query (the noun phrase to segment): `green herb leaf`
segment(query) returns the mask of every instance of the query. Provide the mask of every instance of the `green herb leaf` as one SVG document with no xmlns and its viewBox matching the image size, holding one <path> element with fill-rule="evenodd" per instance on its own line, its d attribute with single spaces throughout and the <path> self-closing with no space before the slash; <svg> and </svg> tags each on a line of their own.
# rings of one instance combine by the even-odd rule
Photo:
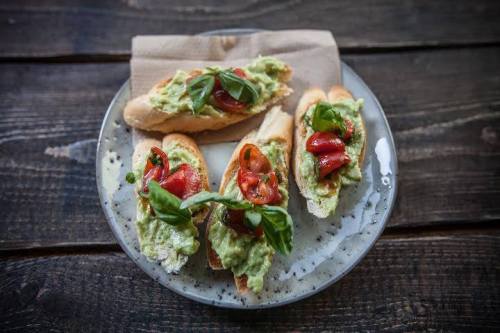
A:
<svg viewBox="0 0 500 333">
<path fill-rule="evenodd" d="M 266 238 L 269 243 L 274 249 L 285 255 L 289 255 L 293 247 L 293 222 L 291 217 L 286 210 L 278 206 L 260 206 L 256 207 L 262 216 L 262 224 Z"/>
<path fill-rule="evenodd" d="M 156 217 L 165 222 L 172 225 L 180 225 L 191 221 L 191 212 L 187 209 L 180 208 L 181 202 L 179 198 L 162 188 L 157 182 L 152 180 L 148 185 L 149 193 L 148 197 L 150 206 L 152 207 Z"/>
<path fill-rule="evenodd" d="M 229 93 L 233 98 L 241 102 L 249 104 L 255 104 L 259 97 L 259 92 L 257 87 L 252 83 L 248 80 L 242 78 L 236 75 L 230 70 L 226 70 L 218 74 L 218 78 L 219 78 L 223 89 Z"/>
<path fill-rule="evenodd" d="M 215 84 L 215 79 L 213 75 L 208 74 L 204 74 L 197 77 L 191 80 L 188 85 L 187 90 L 190 97 L 193 103 L 193 113 L 198 115 L 201 109 L 207 102 L 211 94 Z"/>
<path fill-rule="evenodd" d="M 136 178 L 133 172 L 128 172 L 126 175 L 126 181 L 131 184 L 134 184 L 136 180 Z"/>
<path fill-rule="evenodd" d="M 339 133 L 342 137 L 346 130 L 345 124 L 340 112 L 331 104 L 326 102 L 319 102 L 315 107 L 312 118 L 312 123 L 311 125 L 314 130 L 323 132 L 326 131 L 331 131 L 335 130 L 341 132 Z"/>
<path fill-rule="evenodd" d="M 259 226 L 262 220 L 262 216 L 261 213 L 255 210 L 250 209 L 245 211 L 245 224 L 253 230 Z"/>
<path fill-rule="evenodd" d="M 186 209 L 192 206 L 212 201 L 220 203 L 230 209 L 241 209 L 245 210 L 245 224 L 253 229 L 262 224 L 265 236 L 270 245 L 277 251 L 287 256 L 291 252 L 293 245 L 293 222 L 291 217 L 285 209 L 279 206 L 255 205 L 248 201 L 244 200 L 238 200 L 225 197 L 215 192 L 210 192 L 202 191 L 181 202 L 180 209 Z"/>
<path fill-rule="evenodd" d="M 214 202 L 218 202 L 231 209 L 250 209 L 253 205 L 249 202 L 245 200 L 239 200 L 225 197 L 216 192 L 212 192 L 202 191 L 184 200 L 180 206 L 181 210 L 195 205 L 213 201 Z"/>
</svg>

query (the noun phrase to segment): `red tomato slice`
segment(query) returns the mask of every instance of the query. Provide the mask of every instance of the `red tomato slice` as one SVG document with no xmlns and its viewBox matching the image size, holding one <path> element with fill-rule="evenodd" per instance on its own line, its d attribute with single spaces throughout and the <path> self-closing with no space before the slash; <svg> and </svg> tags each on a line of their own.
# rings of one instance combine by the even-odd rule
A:
<svg viewBox="0 0 500 333">
<path fill-rule="evenodd" d="M 239 101 L 235 99 L 227 92 L 223 89 L 219 79 L 216 78 L 214 89 L 212 94 L 214 98 L 216 106 L 222 110 L 226 112 L 233 113 L 243 112 L 247 108 L 247 104 Z M 246 73 L 240 68 L 235 68 L 233 71 L 234 74 L 242 78 L 246 78 Z"/>
<path fill-rule="evenodd" d="M 169 163 L 168 158 L 165 152 L 163 152 L 160 148 L 156 147 L 151 147 L 151 154 L 156 156 L 160 161 L 160 163 L 154 164 L 152 160 L 151 155 L 148 159 L 145 166 L 143 174 L 144 174 L 142 183 L 143 185 L 143 192 L 147 193 L 149 191 L 148 187 L 148 183 L 152 180 L 159 182 L 168 175 L 169 171 Z"/>
<path fill-rule="evenodd" d="M 227 214 L 224 219 L 224 223 L 229 227 L 236 231 L 238 233 L 253 235 L 260 238 L 263 234 L 263 229 L 261 225 L 260 225 L 254 230 L 245 225 L 244 220 L 244 210 L 235 210 L 227 209 L 226 214 Z"/>
<path fill-rule="evenodd" d="M 242 112 L 247 108 L 247 104 L 241 102 L 233 98 L 229 93 L 222 89 L 218 90 L 214 90 L 213 95 L 216 106 L 222 110 L 226 112 L 233 113 L 238 113 Z"/>
<path fill-rule="evenodd" d="M 268 159 L 260 150 L 256 145 L 252 144 L 245 144 L 240 151 L 239 156 L 239 162 L 240 168 L 246 170 L 250 171 L 254 173 L 267 173 L 272 171 L 271 165 Z"/>
<path fill-rule="evenodd" d="M 146 166 L 145 166 L 143 174 L 145 175 L 155 166 L 149 158 L 148 157 L 146 164 Z"/>
<path fill-rule="evenodd" d="M 316 132 L 310 136 L 306 143 L 306 150 L 312 154 L 316 154 L 327 153 L 337 151 L 345 151 L 345 145 L 342 140 L 337 137 L 337 135 L 331 132 Z"/>
<path fill-rule="evenodd" d="M 281 202 L 282 198 L 278 188 L 278 181 L 275 172 L 272 171 L 266 174 L 257 174 L 247 170 L 240 168 L 238 172 L 237 179 L 238 184 L 242 193 L 245 198 L 255 204 L 261 205 L 266 204 L 277 204 Z"/>
<path fill-rule="evenodd" d="M 350 158 L 345 152 L 341 151 L 334 152 L 323 154 L 318 156 L 319 167 L 320 179 L 324 178 L 331 173 L 337 170 L 344 165 L 350 163 Z"/>
<path fill-rule="evenodd" d="M 346 128 L 346 132 L 344 133 L 343 140 L 346 141 L 350 139 L 351 138 L 354 131 L 354 126 L 352 122 L 350 120 L 346 119 L 344 121 Z"/>
<path fill-rule="evenodd" d="M 161 180 L 162 176 L 162 168 L 160 165 L 156 165 L 151 168 L 148 172 L 144 174 L 142 182 L 143 186 L 143 191 L 144 193 L 148 193 L 149 189 L 148 190 L 148 185 L 151 180 L 154 180 L 158 182 Z"/>
<path fill-rule="evenodd" d="M 166 175 L 168 175 L 169 171 L 169 163 L 167 155 L 164 151 L 157 147 L 152 147 L 150 152 L 154 154 L 160 158 L 160 159 L 163 166 L 163 173 Z"/>
<path fill-rule="evenodd" d="M 160 182 L 160 186 L 181 199 L 185 199 L 201 191 L 201 178 L 198 172 L 188 164 L 184 163 L 179 166 L 177 170 L 167 177 Z"/>
<path fill-rule="evenodd" d="M 239 167 L 237 181 L 244 197 L 255 204 L 264 204 L 277 203 L 281 202 L 281 195 L 278 189 L 278 181 L 275 173 L 272 169 L 271 165 L 268 159 L 260 150 L 256 145 L 250 144 L 245 144 L 240 151 L 239 156 Z"/>
</svg>

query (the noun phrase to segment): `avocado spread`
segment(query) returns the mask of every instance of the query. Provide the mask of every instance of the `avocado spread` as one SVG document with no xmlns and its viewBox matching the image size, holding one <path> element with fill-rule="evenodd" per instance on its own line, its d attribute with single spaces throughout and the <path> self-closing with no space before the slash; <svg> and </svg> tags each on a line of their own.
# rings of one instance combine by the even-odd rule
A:
<svg viewBox="0 0 500 333">
<path fill-rule="evenodd" d="M 264 277 L 271 265 L 272 257 L 275 251 L 267 242 L 265 237 L 257 238 L 249 235 L 239 234 L 232 229 L 224 225 L 222 221 L 222 217 L 226 208 L 219 204 L 214 211 L 214 222 L 209 229 L 208 238 L 212 247 L 221 260 L 223 267 L 227 269 L 231 269 L 235 276 L 246 275 L 248 288 L 257 294 L 262 290 Z M 286 208 L 288 200 L 288 194 L 286 176 L 279 170 L 283 170 L 285 165 L 285 147 L 283 143 L 276 141 L 272 141 L 266 144 L 258 145 L 264 155 L 266 155 L 271 163 L 274 170 L 281 175 L 279 177 L 281 180 L 279 186 L 280 191 L 283 196 L 282 206 Z M 228 183 L 223 194 L 230 197 L 240 199 L 244 198 L 237 184 L 235 175 Z"/>
<path fill-rule="evenodd" d="M 311 106 L 306 112 L 303 119 L 307 133 L 302 145 L 300 148 L 302 161 L 299 170 L 301 175 L 309 192 L 305 194 L 308 199 L 311 199 L 323 207 L 327 207 L 331 214 L 334 212 L 338 203 L 338 198 L 341 186 L 352 184 L 359 181 L 362 177 L 359 160 L 365 141 L 365 134 L 361 116 L 359 111 L 363 104 L 363 100 L 359 99 L 356 101 L 349 99 L 345 99 L 332 104 L 342 117 L 351 121 L 354 126 L 354 134 L 346 144 L 346 151 L 350 158 L 351 162 L 343 167 L 328 180 L 323 181 L 319 181 L 317 161 L 315 156 L 307 151 L 305 145 L 308 138 L 315 133 L 311 125 L 312 114 L 316 105 Z"/>
<path fill-rule="evenodd" d="M 248 80 L 258 87 L 260 91 L 259 98 L 255 104 L 246 110 L 249 113 L 257 113 L 260 111 L 258 106 L 273 97 L 276 92 L 280 89 L 281 81 L 280 83 L 281 74 L 287 70 L 285 63 L 275 58 L 266 56 L 266 57 L 259 56 L 250 64 L 241 68 L 244 72 Z M 187 81 L 190 74 L 179 69 L 168 83 L 150 96 L 150 101 L 156 109 L 169 113 L 192 112 L 193 108 L 193 103 L 187 91 Z M 220 116 L 222 111 L 208 103 L 204 105 L 200 111 L 200 115 Z M 221 71 L 220 67 L 215 66 L 202 69 L 200 74 L 212 73 L 215 71 Z"/>
<path fill-rule="evenodd" d="M 138 198 L 136 229 L 140 246 L 141 253 L 146 256 L 148 260 L 160 262 L 162 267 L 169 273 L 178 271 L 187 261 L 189 256 L 197 252 L 199 247 L 198 234 L 198 230 L 194 225 L 192 221 L 182 225 L 174 226 L 160 220 L 151 215 L 147 204 L 148 203 Z M 199 170 L 201 162 L 187 149 L 174 142 L 170 142 L 164 149 L 168 154 L 170 169 L 174 168 L 181 163 L 188 163 Z M 134 173 L 136 177 L 139 181 L 136 182 L 137 190 L 142 189 L 142 183 L 144 163 L 137 167 Z"/>
</svg>

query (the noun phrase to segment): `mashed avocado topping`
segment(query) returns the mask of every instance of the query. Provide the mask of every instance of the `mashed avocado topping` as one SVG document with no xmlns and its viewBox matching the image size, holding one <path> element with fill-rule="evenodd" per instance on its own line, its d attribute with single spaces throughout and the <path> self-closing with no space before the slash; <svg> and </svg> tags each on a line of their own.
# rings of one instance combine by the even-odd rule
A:
<svg viewBox="0 0 500 333">
<path fill-rule="evenodd" d="M 352 184 L 359 181 L 362 177 L 359 158 L 363 148 L 365 140 L 365 134 L 361 116 L 359 111 L 363 104 L 363 100 L 359 99 L 356 101 L 349 99 L 345 99 L 332 104 L 342 117 L 351 121 L 354 126 L 354 134 L 346 144 L 346 151 L 350 158 L 351 162 L 344 166 L 327 181 L 319 181 L 317 161 L 315 156 L 306 150 L 305 144 L 314 131 L 311 125 L 311 121 L 315 106 L 311 106 L 306 112 L 303 118 L 306 130 L 306 136 L 300 148 L 302 161 L 299 169 L 300 173 L 306 184 L 305 185 L 308 190 L 306 197 L 313 200 L 323 207 L 327 207 L 332 214 L 337 207 L 339 194 L 341 186 Z"/>
<path fill-rule="evenodd" d="M 170 166 L 170 168 L 174 169 L 179 165 L 183 163 L 187 163 L 195 168 L 200 172 L 201 165 L 199 159 L 195 157 L 193 153 L 185 147 L 174 141 L 170 141 L 163 149 L 167 152 Z"/>
<path fill-rule="evenodd" d="M 211 243 L 212 247 L 218 255 L 224 268 L 230 268 L 236 276 L 240 276 L 244 274 L 247 276 L 247 285 L 252 291 L 257 293 L 262 290 L 264 276 L 270 268 L 272 256 L 274 255 L 274 250 L 267 242 L 264 237 L 256 238 L 249 235 L 239 234 L 230 228 L 225 226 L 221 221 L 223 212 L 226 208 L 222 206 L 218 206 L 214 212 L 216 221 L 210 226 L 208 238 Z"/>
<path fill-rule="evenodd" d="M 147 202 L 139 198 L 138 200 L 136 228 L 140 246 L 141 253 L 146 256 L 148 260 L 160 262 L 162 267 L 169 273 L 179 271 L 182 266 L 186 263 L 190 255 L 196 253 L 199 247 L 198 234 L 198 230 L 194 225 L 192 221 L 181 225 L 172 225 L 162 221 L 151 214 Z M 168 155 L 170 168 L 174 168 L 182 163 L 188 163 L 198 169 L 200 168 L 200 162 L 189 150 L 175 142 L 171 142 L 164 148 Z M 134 172 L 136 181 L 136 190 L 140 191 L 142 187 L 143 172 L 145 163 L 141 163 Z"/>
<path fill-rule="evenodd" d="M 258 293 L 262 290 L 264 277 L 271 265 L 271 261 L 275 251 L 268 243 L 265 237 L 256 238 L 249 235 L 240 234 L 236 232 L 222 223 L 222 218 L 226 208 L 218 204 L 214 211 L 214 222 L 209 229 L 208 238 L 213 248 L 221 260 L 223 267 L 227 269 L 231 269 L 235 276 L 247 275 L 247 285 L 253 292 Z M 271 163 L 274 171 L 282 170 L 285 165 L 285 147 L 283 143 L 276 141 L 273 141 L 259 146 L 263 154 L 265 154 Z M 242 194 L 237 184 L 236 175 L 228 182 L 223 195 L 237 199 L 243 199 Z M 282 206 L 286 208 L 288 201 L 288 193 L 286 179 L 286 175 L 281 175 L 282 179 L 279 186 L 280 191 L 283 196 Z"/>
<path fill-rule="evenodd" d="M 145 255 L 149 260 L 156 261 L 160 261 L 162 267 L 169 273 L 178 271 L 187 261 L 189 256 L 197 252 L 200 243 L 196 239 L 198 236 L 198 231 L 192 222 L 178 226 L 174 226 L 164 222 L 150 215 L 140 203 L 138 218 L 136 225 L 140 246 L 141 253 Z"/>
<path fill-rule="evenodd" d="M 277 93 L 281 86 L 281 80 L 282 75 L 287 69 L 285 63 L 273 57 L 263 57 L 259 56 L 250 64 L 241 68 L 244 72 L 248 80 L 258 87 L 260 93 L 257 102 L 248 108 L 245 112 L 252 113 L 256 113 L 260 112 L 259 106 L 273 97 Z M 193 112 L 193 102 L 187 91 L 187 82 L 190 74 L 179 69 L 169 82 L 150 96 L 150 101 L 155 108 L 164 112 L 170 113 Z M 214 103 L 207 103 L 200 109 L 199 114 L 213 116 L 221 116 L 222 111 L 212 105 Z M 200 75 L 221 71 L 223 69 L 216 66 L 202 69 Z"/>
</svg>

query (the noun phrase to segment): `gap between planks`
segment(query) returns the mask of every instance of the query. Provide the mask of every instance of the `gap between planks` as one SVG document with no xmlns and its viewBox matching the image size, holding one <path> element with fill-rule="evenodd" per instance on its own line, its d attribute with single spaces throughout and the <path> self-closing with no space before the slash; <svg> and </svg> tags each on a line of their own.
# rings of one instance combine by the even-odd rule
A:
<svg viewBox="0 0 500 333">
<path fill-rule="evenodd" d="M 500 42 L 495 41 L 483 42 L 471 44 L 449 43 L 451 44 L 433 44 L 433 43 L 417 45 L 413 44 L 405 44 L 389 46 L 344 47 L 339 48 L 341 55 L 362 55 L 379 54 L 402 53 L 428 51 L 453 50 L 470 49 L 492 48 L 500 46 Z M 49 56 L 25 56 L 21 55 L 13 57 L 4 57 L 0 56 L 0 63 L 82 63 L 105 63 L 128 62 L 132 54 L 128 53 L 117 52 L 115 53 L 89 54 L 65 54 Z"/>
<path fill-rule="evenodd" d="M 471 224 L 452 224 L 436 226 L 414 227 L 392 227 L 385 230 L 379 240 L 398 241 L 411 241 L 428 240 L 453 237 L 487 236 L 491 235 L 497 237 L 500 233 L 500 220 L 484 222 L 478 222 Z M 10 248 L 6 248 L 0 249 L 0 258 L 13 258 L 42 257 L 68 255 L 78 255 L 85 254 L 90 255 L 123 252 L 119 244 L 103 242 L 99 243 L 85 242 L 83 243 L 54 243 L 48 244 L 38 243 L 32 246 L 18 247 L 14 246 Z"/>
</svg>

